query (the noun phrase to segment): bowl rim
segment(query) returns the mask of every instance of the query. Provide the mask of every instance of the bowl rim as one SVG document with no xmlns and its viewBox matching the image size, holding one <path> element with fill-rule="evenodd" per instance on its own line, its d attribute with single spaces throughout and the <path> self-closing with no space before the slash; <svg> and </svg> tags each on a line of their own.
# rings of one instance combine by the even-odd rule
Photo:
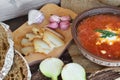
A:
<svg viewBox="0 0 120 80">
<path fill-rule="evenodd" d="M 82 46 L 78 40 L 77 37 L 77 29 L 78 25 L 80 22 L 81 21 L 86 18 L 90 16 L 101 14 L 108 14 L 106 13 L 118 14 L 118 12 L 120 16 L 120 9 L 116 7 L 112 7 L 108 6 L 110 7 L 100 7 L 92 8 L 81 13 L 77 15 L 77 16 L 73 22 L 71 31 L 72 33 L 73 38 L 77 46 L 81 52 L 81 54 L 82 54 L 88 59 L 93 62 L 103 66 L 120 66 L 120 60 L 114 60 L 116 61 L 106 59 L 96 56 L 93 54 L 92 54 L 85 49 L 84 50 L 84 46 L 83 48 Z M 97 12 L 98 11 L 100 12 Z"/>
</svg>

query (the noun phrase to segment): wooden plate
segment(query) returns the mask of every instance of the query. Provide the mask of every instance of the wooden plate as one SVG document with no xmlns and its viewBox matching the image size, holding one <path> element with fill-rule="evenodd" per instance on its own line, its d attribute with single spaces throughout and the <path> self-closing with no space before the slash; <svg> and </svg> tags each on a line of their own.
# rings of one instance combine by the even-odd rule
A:
<svg viewBox="0 0 120 80">
<path fill-rule="evenodd" d="M 34 27 L 35 27 L 39 28 L 44 26 L 48 24 L 49 22 L 49 20 L 48 20 L 51 14 L 55 14 L 61 16 L 67 15 L 71 16 L 72 20 L 73 19 L 75 18 L 77 14 L 72 11 L 71 10 L 62 8 L 54 4 L 48 4 L 44 6 L 43 6 L 40 11 L 41 11 L 43 12 L 45 16 L 45 20 L 40 24 L 34 24 L 30 26 L 27 24 L 27 22 L 21 26 L 16 30 L 13 32 L 13 39 L 15 43 L 15 49 L 19 51 L 20 53 L 21 51 L 21 49 L 22 47 L 20 43 L 22 39 L 25 35 L 27 33 L 32 31 L 30 30 Z M 55 49 L 47 55 L 38 53 L 34 53 L 27 56 L 25 56 L 25 57 L 28 62 L 29 63 L 37 60 L 41 60 L 48 57 L 59 57 L 66 48 L 71 41 L 72 40 L 71 29 L 70 27 L 68 30 L 63 31 L 59 29 L 55 30 L 64 36 L 65 38 L 65 45 L 61 47 Z"/>
</svg>

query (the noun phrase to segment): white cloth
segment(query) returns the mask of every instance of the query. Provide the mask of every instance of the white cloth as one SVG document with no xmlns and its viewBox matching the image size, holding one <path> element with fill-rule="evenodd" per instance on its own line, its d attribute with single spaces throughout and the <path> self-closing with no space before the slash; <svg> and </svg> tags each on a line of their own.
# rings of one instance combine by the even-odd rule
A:
<svg viewBox="0 0 120 80">
<path fill-rule="evenodd" d="M 45 4 L 48 3 L 52 3 L 59 4 L 60 2 L 60 0 L 0 0 L 0 21 L 4 21 L 10 19 L 20 16 L 27 14 L 29 10 L 39 8 Z"/>
<path fill-rule="evenodd" d="M 9 2 L 17 7 L 19 7 L 24 4 L 31 2 L 33 0 L 9 0 Z"/>
</svg>

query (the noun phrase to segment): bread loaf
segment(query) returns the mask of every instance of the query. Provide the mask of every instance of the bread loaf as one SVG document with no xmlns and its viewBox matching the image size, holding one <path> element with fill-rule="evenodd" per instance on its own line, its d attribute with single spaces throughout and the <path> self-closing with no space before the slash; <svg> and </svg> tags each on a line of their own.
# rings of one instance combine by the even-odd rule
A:
<svg viewBox="0 0 120 80">
<path fill-rule="evenodd" d="M 13 63 L 14 54 L 14 50 L 13 46 L 14 44 L 11 38 L 11 33 L 9 29 L 9 26 L 5 24 L 0 22 L 0 80 L 3 80 L 4 78 L 8 73 L 11 68 L 11 67 Z"/>
<path fill-rule="evenodd" d="M 7 40 L 7 35 L 5 30 L 0 24 L 0 70 L 1 70 L 4 64 L 6 54 L 9 47 L 9 44 Z"/>
<path fill-rule="evenodd" d="M 0 22 L 0 80 L 30 80 L 31 75 L 29 69 L 28 65 L 27 63 L 21 55 L 17 52 L 16 52 L 14 56 L 14 47 L 13 49 L 14 43 L 11 38 L 11 34 L 9 28 L 9 26 L 5 24 Z"/>
<path fill-rule="evenodd" d="M 31 74 L 28 67 L 27 62 L 25 62 L 25 61 L 21 55 L 17 52 L 15 52 L 14 61 L 14 62 L 11 69 L 8 74 L 4 79 L 5 80 L 30 80 Z"/>
</svg>

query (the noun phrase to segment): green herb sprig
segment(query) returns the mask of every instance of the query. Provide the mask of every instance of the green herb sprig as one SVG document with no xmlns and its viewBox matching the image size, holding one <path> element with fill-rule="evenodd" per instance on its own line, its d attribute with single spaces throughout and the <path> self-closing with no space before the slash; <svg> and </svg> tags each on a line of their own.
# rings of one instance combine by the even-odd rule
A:
<svg viewBox="0 0 120 80">
<path fill-rule="evenodd" d="M 111 37 L 119 35 L 115 33 L 107 30 L 105 30 L 98 29 L 94 31 L 102 33 L 101 38 L 104 38 Z"/>
</svg>

